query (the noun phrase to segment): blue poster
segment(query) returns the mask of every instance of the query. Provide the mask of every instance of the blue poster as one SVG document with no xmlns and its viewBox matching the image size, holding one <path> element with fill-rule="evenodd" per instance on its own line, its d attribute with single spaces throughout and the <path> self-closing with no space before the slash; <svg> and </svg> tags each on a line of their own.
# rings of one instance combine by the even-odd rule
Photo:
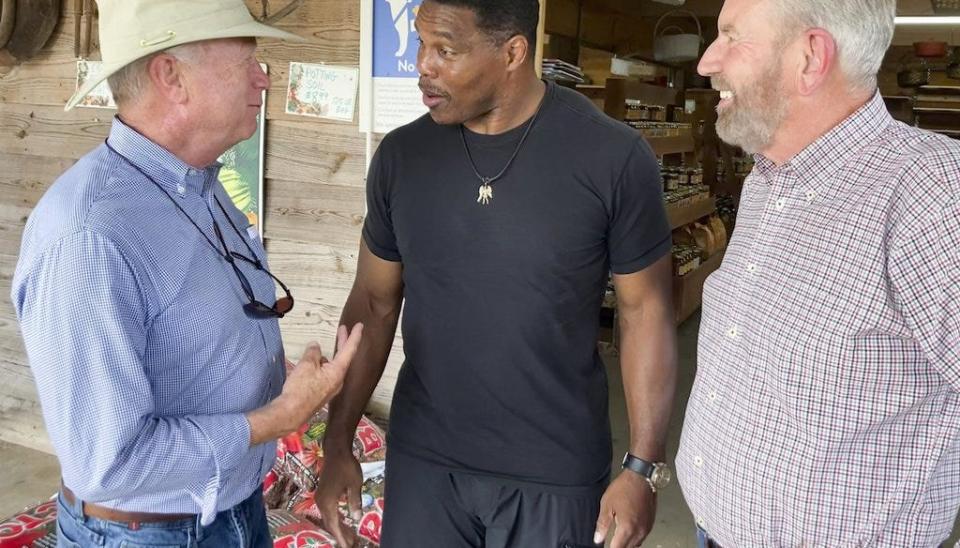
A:
<svg viewBox="0 0 960 548">
<path fill-rule="evenodd" d="M 419 77 L 416 67 L 417 50 L 419 46 L 414 25 L 416 14 L 422 0 L 373 0 L 374 5 L 373 46 L 373 77 L 390 77 L 413 78 Z"/>
</svg>

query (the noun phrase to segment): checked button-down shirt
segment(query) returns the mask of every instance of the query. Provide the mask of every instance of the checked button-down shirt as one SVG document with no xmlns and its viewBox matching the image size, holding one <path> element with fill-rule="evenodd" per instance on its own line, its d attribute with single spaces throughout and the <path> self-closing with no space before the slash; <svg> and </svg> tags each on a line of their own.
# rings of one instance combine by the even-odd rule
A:
<svg viewBox="0 0 960 548">
<path fill-rule="evenodd" d="M 935 546 L 948 536 L 960 502 L 960 143 L 892 120 L 878 94 L 870 102 L 788 162 L 778 167 L 761 155 L 745 183 L 736 229 L 721 267 L 706 283 L 698 355 L 698 370 L 687 411 L 677 468 L 684 495 L 700 526 L 724 548 L 769 546 L 842 547 L 867 546 Z"/>
</svg>

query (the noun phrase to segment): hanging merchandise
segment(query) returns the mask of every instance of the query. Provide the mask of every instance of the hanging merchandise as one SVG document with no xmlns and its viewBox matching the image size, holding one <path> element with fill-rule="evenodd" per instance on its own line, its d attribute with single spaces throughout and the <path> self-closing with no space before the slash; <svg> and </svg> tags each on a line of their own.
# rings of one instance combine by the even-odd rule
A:
<svg viewBox="0 0 960 548">
<path fill-rule="evenodd" d="M 273 13 L 269 13 L 268 0 L 261 0 L 261 6 L 262 8 L 260 16 L 255 18 L 260 22 L 265 24 L 272 25 L 289 15 L 301 7 L 305 0 L 292 0 L 285 6 L 277 10 Z"/>
<path fill-rule="evenodd" d="M 925 59 L 912 57 L 902 62 L 900 68 L 897 73 L 897 83 L 900 88 L 918 88 L 928 84 L 930 76 L 930 69 Z"/>
<path fill-rule="evenodd" d="M 16 0 L 2 0 L 2 4 L 0 4 L 0 48 L 4 47 L 12 35 L 16 14 Z"/>
<path fill-rule="evenodd" d="M 947 76 L 952 79 L 956 79 L 960 80 L 960 47 L 954 47 L 951 55 L 949 64 L 947 65 L 946 72 Z"/>
<path fill-rule="evenodd" d="M 684 62 L 699 59 L 701 46 L 703 42 L 702 30 L 699 20 L 695 14 L 686 10 L 672 10 L 662 15 L 657 22 L 654 31 L 654 57 L 656 61 L 667 62 Z M 660 30 L 660 26 L 667 17 L 689 15 L 697 25 L 697 34 L 685 33 L 683 29 L 676 25 L 670 25 Z M 680 34 L 666 34 L 670 30 L 680 31 Z"/>
<path fill-rule="evenodd" d="M 35 56 L 46 43 L 52 34 L 60 16 L 61 0 L 17 0 L 14 9 L 16 16 L 11 33 L 5 47 L 17 60 L 22 62 Z M 6 9 L 11 4 L 4 1 L 3 5 Z M 4 21 L 4 25 L 10 24 Z"/>
<path fill-rule="evenodd" d="M 930 80 L 931 67 L 928 60 L 947 57 L 948 47 L 946 42 L 938 41 L 920 41 L 913 44 L 914 57 L 907 66 L 901 69 L 897 74 L 898 85 L 902 88 L 917 88 L 927 85 Z M 948 76 L 950 70 L 948 65 L 947 70 Z"/>
</svg>

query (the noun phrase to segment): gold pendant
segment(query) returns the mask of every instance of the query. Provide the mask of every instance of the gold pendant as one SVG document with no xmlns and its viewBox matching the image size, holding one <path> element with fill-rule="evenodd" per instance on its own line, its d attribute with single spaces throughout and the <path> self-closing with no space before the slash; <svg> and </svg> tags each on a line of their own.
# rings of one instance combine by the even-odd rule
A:
<svg viewBox="0 0 960 548">
<path fill-rule="evenodd" d="M 489 183 L 483 183 L 479 188 L 479 194 L 477 202 L 483 205 L 488 205 L 493 196 L 493 190 Z"/>
</svg>

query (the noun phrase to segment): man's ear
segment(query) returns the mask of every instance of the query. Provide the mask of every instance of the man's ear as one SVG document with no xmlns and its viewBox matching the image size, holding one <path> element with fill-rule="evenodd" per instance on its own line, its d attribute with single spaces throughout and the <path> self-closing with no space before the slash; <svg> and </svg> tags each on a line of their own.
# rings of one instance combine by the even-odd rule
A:
<svg viewBox="0 0 960 548">
<path fill-rule="evenodd" d="M 837 44 L 832 35 L 824 29 L 815 28 L 805 31 L 801 38 L 802 60 L 798 76 L 798 92 L 802 95 L 811 95 L 826 82 L 837 65 Z"/>
<path fill-rule="evenodd" d="M 172 55 L 161 53 L 150 60 L 147 66 L 147 72 L 155 92 L 164 97 L 169 101 L 176 103 L 182 103 L 187 99 L 188 95 L 184 79 L 183 64 Z"/>
<path fill-rule="evenodd" d="M 523 36 L 518 34 L 510 38 L 504 45 L 507 63 L 507 69 L 510 71 L 517 70 L 528 58 L 531 54 L 528 40 Z"/>
</svg>

